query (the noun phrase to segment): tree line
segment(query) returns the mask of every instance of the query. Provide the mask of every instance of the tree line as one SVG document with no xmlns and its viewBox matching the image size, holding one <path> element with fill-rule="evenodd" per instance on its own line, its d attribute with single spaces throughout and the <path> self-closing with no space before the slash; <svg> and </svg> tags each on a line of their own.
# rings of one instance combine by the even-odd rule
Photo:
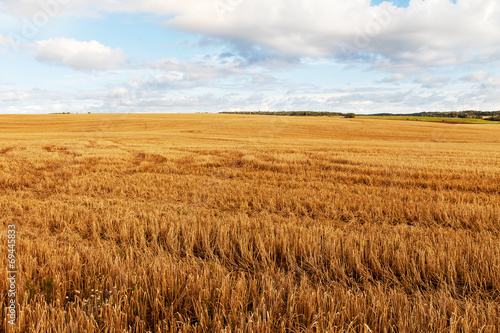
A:
<svg viewBox="0 0 500 333">
<path fill-rule="evenodd" d="M 344 113 L 325 111 L 225 111 L 219 113 L 226 114 L 233 114 L 256 115 L 266 115 L 289 116 L 320 116 L 339 117 L 354 118 L 356 114 L 352 113 L 344 114 Z"/>
</svg>

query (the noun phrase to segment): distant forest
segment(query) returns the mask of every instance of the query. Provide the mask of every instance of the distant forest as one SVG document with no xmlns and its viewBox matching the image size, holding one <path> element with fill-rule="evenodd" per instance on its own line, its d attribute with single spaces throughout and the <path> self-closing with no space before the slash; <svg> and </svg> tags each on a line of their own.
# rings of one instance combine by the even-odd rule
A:
<svg viewBox="0 0 500 333">
<path fill-rule="evenodd" d="M 423 112 L 408 114 L 397 114 L 387 113 L 371 114 L 366 116 L 405 116 L 428 117 L 465 118 L 478 119 L 483 119 L 495 121 L 500 121 L 500 111 L 481 111 L 470 110 L 466 111 L 457 111 L 435 112 Z M 355 113 L 344 113 L 324 111 L 233 111 L 235 112 L 226 111 L 222 112 L 222 114 L 235 114 L 258 115 L 296 116 L 328 116 L 354 118 L 355 117 Z"/>
<path fill-rule="evenodd" d="M 226 114 L 234 114 L 267 115 L 290 116 L 345 116 L 345 114 L 336 112 L 322 111 L 236 111 L 232 112 L 228 111 L 221 112 L 219 113 Z"/>
<path fill-rule="evenodd" d="M 482 119 L 486 119 L 498 121 L 500 120 L 500 111 L 482 111 L 468 110 L 466 111 L 457 111 L 435 112 L 422 112 L 410 114 L 391 114 L 389 113 L 375 114 L 372 116 L 408 116 L 431 117 L 442 117 L 461 118 Z"/>
</svg>

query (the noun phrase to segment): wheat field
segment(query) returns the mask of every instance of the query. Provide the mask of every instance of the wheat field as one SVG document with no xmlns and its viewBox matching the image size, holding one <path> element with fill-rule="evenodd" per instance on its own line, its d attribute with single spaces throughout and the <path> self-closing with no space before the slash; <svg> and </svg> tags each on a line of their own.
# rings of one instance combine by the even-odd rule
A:
<svg viewBox="0 0 500 333">
<path fill-rule="evenodd" d="M 461 125 L 387 120 L 206 114 L 77 114 L 69 115 L 0 115 L 0 263 L 1 331 L 12 332 L 500 332 L 500 127 L 496 125 Z M 17 315 L 14 327 L 7 321 L 7 226 L 16 225 Z"/>
</svg>

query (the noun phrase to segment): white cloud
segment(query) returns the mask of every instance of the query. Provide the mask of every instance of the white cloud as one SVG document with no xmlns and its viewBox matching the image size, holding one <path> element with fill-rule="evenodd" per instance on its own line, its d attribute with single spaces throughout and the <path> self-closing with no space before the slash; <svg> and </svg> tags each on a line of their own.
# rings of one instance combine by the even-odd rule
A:
<svg viewBox="0 0 500 333">
<path fill-rule="evenodd" d="M 200 87 L 213 87 L 216 80 L 242 76 L 247 74 L 244 67 L 238 61 L 228 60 L 221 61 L 218 57 L 204 57 L 204 59 L 188 61 L 175 58 L 165 58 L 157 61 L 128 67 L 131 69 L 137 69 L 140 71 L 138 77 L 128 82 L 127 85 L 131 90 L 167 90 L 190 89 Z"/>
<path fill-rule="evenodd" d="M 500 87 L 500 77 L 488 77 L 483 83 L 484 86 L 487 87 Z"/>
<path fill-rule="evenodd" d="M 271 2 L 264 0 L 221 0 L 203 1 L 189 0 L 183 6 L 157 0 L 136 2 L 133 8 L 129 6 L 130 10 L 149 11 L 153 8 L 163 13 L 174 13 L 175 17 L 166 23 L 170 26 L 234 41 L 243 41 L 291 55 L 321 57 L 334 57 L 346 60 L 354 60 L 364 62 L 385 61 L 387 65 L 380 68 L 390 71 L 397 64 L 409 64 L 414 67 L 445 66 L 482 61 L 496 55 L 500 50 L 500 6 L 496 0 L 461 0 L 454 4 L 449 0 L 412 0 L 408 8 L 398 8 L 387 2 L 377 6 L 371 6 L 371 0 L 348 1 L 342 0 L 275 0 Z M 378 58 L 366 54 L 376 54 Z"/>
<path fill-rule="evenodd" d="M 118 68 L 122 66 L 126 63 L 127 59 L 124 53 L 121 49 L 113 49 L 94 40 L 89 42 L 65 38 L 58 38 L 35 42 L 35 55 L 38 60 L 66 66 L 76 69 L 94 69 L 101 70 Z"/>
<path fill-rule="evenodd" d="M 109 95 L 110 98 L 121 98 L 128 97 L 130 94 L 129 90 L 127 88 L 123 87 L 117 87 L 110 92 Z"/>
<path fill-rule="evenodd" d="M 353 60 L 372 63 L 375 59 L 365 55 L 374 54 L 379 56 L 379 61 L 384 61 L 378 68 L 390 71 L 398 64 L 411 64 L 415 68 L 421 66 L 445 66 L 482 61 L 496 56 L 500 51 L 500 5 L 497 0 L 458 0 L 456 4 L 449 0 L 411 0 L 408 8 L 399 8 L 387 1 L 378 6 L 371 6 L 371 0 L 346 1 L 342 0 L 213 0 L 194 0 L 176 1 L 154 0 L 23 0 L 2 0 L 0 4 L 0 10 L 30 18 L 40 12 L 50 12 L 50 17 L 70 12 L 81 14 L 113 12 L 150 13 L 173 17 L 165 22 L 167 26 L 219 38 L 229 42 L 240 41 L 290 55 L 320 57 L 335 57 L 345 60 Z M 95 68 L 95 64 L 88 64 L 82 60 L 76 60 L 76 68 Z M 114 66 L 100 61 L 107 68 Z M 51 56 L 61 63 L 60 57 Z M 54 4 L 49 9 L 48 3 Z"/>
<path fill-rule="evenodd" d="M 167 23 L 186 30 L 205 33 L 225 38 L 243 40 L 291 54 L 311 56 L 332 56 L 349 58 L 354 54 L 362 55 L 368 53 L 377 54 L 390 60 L 390 64 L 397 63 L 408 63 L 420 66 L 445 66 L 477 61 L 495 55 L 500 49 L 500 7 L 496 0 L 461 0 L 454 4 L 449 0 L 434 0 L 430 1 L 412 0 L 408 8 L 397 8 L 387 2 L 375 7 L 370 7 L 370 1 L 319 0 L 315 1 L 293 0 L 276 0 L 272 2 L 262 0 L 244 1 L 216 0 L 215 3 L 236 3 L 234 7 L 228 6 L 222 18 L 211 8 L 182 12 Z M 373 62 L 373 57 L 365 59 L 357 57 L 357 60 Z"/>
<path fill-rule="evenodd" d="M 108 105 L 131 106 L 133 106 L 137 104 L 137 102 L 136 98 L 134 98 L 133 94 L 127 88 L 123 87 L 118 87 L 114 89 L 108 94 L 107 98 L 103 99 L 104 103 Z"/>
<path fill-rule="evenodd" d="M 471 82 L 481 83 L 481 84 L 483 88 L 491 88 L 500 87 L 500 77 L 491 76 L 488 72 L 484 71 L 478 71 L 464 77 L 463 80 Z"/>
<path fill-rule="evenodd" d="M 406 78 L 405 75 L 404 75 L 400 73 L 397 73 L 390 76 L 386 77 L 379 82 L 386 83 L 393 83 L 404 80 Z"/>
<path fill-rule="evenodd" d="M 465 77 L 464 80 L 472 82 L 479 82 L 484 81 L 489 78 L 489 73 L 485 71 L 477 71 Z"/>
<path fill-rule="evenodd" d="M 23 91 L 6 91 L 4 92 L 0 92 L 0 101 L 4 102 L 21 101 L 27 100 L 32 96 L 28 93 Z"/>
<path fill-rule="evenodd" d="M 0 86 L 0 102 L 17 102 L 24 101 L 47 100 L 57 100 L 62 99 L 62 94 L 58 92 L 52 91 L 48 91 L 35 88 L 36 89 L 25 89 L 14 86 L 5 85 L 7 86 Z"/>
<path fill-rule="evenodd" d="M 433 75 L 424 75 L 417 77 L 414 82 L 421 84 L 423 87 L 428 88 L 440 88 L 446 85 L 450 80 L 449 78 L 437 77 Z"/>
<path fill-rule="evenodd" d="M 15 0 L 2 0 L 0 3 L 0 12 L 9 13 L 16 16 L 24 18 L 31 21 L 45 17 L 53 18 L 68 13 L 82 15 L 96 15 L 95 11 L 90 10 L 97 1 L 79 0 L 21 0 L 23 1 Z"/>
</svg>

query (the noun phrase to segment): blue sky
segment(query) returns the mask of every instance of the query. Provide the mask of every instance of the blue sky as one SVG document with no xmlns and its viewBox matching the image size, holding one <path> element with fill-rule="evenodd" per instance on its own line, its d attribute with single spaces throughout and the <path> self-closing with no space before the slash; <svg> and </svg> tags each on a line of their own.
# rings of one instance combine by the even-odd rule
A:
<svg viewBox="0 0 500 333">
<path fill-rule="evenodd" d="M 182 2 L 159 0 L 25 0 L 0 0 L 0 113 L 103 112 L 216 112 L 230 110 L 309 110 L 366 113 L 388 112 L 399 113 L 453 110 L 500 110 L 500 33 L 500 6 L 495 0 L 418 0 L 389 2 L 364 0 L 345 1 L 341 0 L 186 0 Z"/>
</svg>

